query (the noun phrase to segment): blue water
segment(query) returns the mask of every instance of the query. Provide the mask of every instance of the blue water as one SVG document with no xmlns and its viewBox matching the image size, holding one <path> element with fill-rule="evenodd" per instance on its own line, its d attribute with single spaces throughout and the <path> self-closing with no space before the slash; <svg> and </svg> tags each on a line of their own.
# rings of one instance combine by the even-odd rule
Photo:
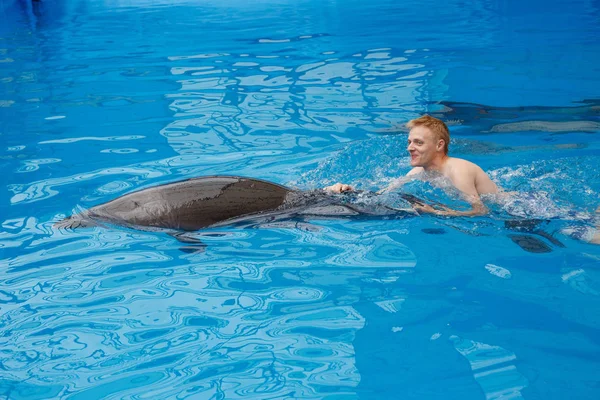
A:
<svg viewBox="0 0 600 400">
<path fill-rule="evenodd" d="M 600 397 L 600 247 L 568 235 L 569 229 L 590 229 L 600 200 L 600 4 L 596 1 L 366 1 L 268 0 L 256 1 L 0 0 L 0 272 L 0 397 L 11 399 L 228 399 L 232 398 L 493 399 L 588 399 Z M 520 192 L 511 202 L 491 205 L 491 215 L 475 218 L 411 217 L 284 221 L 245 228 L 225 227 L 193 233 L 207 245 L 203 252 L 182 252 L 180 242 L 164 233 L 141 231 L 115 226 L 67 231 L 53 228 L 55 220 L 138 189 L 197 176 L 223 174 L 255 177 L 308 190 L 341 181 L 366 189 L 379 189 L 407 171 L 405 122 L 426 112 L 447 120 L 452 132 L 451 154 L 477 162 L 504 189 Z M 541 219 L 540 228 L 563 244 L 564 248 L 538 234 L 509 230 L 503 222 L 521 217 Z M 425 183 L 414 182 L 402 189 L 433 201 L 452 201 L 445 192 Z M 509 238 L 516 233 L 538 238 L 551 252 L 528 253 Z"/>
</svg>

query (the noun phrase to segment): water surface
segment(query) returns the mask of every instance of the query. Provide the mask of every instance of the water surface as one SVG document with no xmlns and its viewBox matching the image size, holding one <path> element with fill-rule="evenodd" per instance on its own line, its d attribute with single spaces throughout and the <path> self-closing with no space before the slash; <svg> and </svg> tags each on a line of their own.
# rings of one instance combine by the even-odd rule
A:
<svg viewBox="0 0 600 400">
<path fill-rule="evenodd" d="M 597 375 L 600 359 L 600 249 L 562 232 L 589 226 L 600 197 L 599 5 L 593 1 L 498 1 L 438 2 L 274 0 L 254 1 L 27 1 L 0 0 L 0 164 L 2 168 L 0 248 L 0 393 L 9 399 L 240 398 L 385 398 L 528 399 L 596 398 L 600 393 Z M 501 187 L 524 194 L 485 217 L 458 219 L 428 217 L 301 220 L 241 228 L 225 227 L 195 233 L 206 245 L 205 252 L 182 252 L 180 242 L 162 232 L 145 232 L 116 226 L 72 231 L 56 230 L 51 224 L 60 218 L 142 188 L 196 176 L 222 174 L 254 177 L 309 190 L 342 180 L 363 189 L 379 189 L 407 171 L 405 122 L 426 112 L 446 120 L 452 132 L 451 154 L 479 163 Z M 542 219 L 539 228 L 563 244 L 563 248 L 536 233 L 508 230 L 503 221 L 518 217 Z M 527 253 L 509 238 L 514 234 L 535 237 L 552 251 L 545 253 Z M 438 188 L 415 182 L 403 189 L 434 201 L 449 200 Z"/>
</svg>

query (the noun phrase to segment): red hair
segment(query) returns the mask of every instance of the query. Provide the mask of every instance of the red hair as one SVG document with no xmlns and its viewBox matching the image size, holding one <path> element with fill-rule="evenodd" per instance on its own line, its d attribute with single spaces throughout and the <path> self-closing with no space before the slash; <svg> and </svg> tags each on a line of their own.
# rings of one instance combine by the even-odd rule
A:
<svg viewBox="0 0 600 400">
<path fill-rule="evenodd" d="M 447 156 L 450 137 L 449 130 L 447 126 L 444 122 L 439 119 L 432 117 L 428 115 L 425 115 L 418 118 L 411 120 L 406 125 L 407 129 L 411 129 L 418 126 L 422 126 L 426 127 L 436 136 L 438 140 L 441 139 L 445 141 L 444 148 L 444 152 Z"/>
</svg>

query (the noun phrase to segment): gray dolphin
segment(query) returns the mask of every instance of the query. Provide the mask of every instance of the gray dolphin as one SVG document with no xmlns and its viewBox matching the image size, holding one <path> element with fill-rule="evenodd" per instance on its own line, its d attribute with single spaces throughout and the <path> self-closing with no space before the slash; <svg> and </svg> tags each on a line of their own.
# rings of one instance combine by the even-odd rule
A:
<svg viewBox="0 0 600 400">
<path fill-rule="evenodd" d="M 207 176 L 165 184 L 136 191 L 54 223 L 56 228 L 74 228 L 96 226 L 102 223 L 110 223 L 143 229 L 148 228 L 163 228 L 182 231 L 195 231 L 203 228 L 238 223 L 253 219 L 269 220 L 299 216 L 393 215 L 400 217 L 415 212 L 410 209 L 398 209 L 379 204 L 362 205 L 352 204 L 346 196 L 334 196 L 320 190 L 304 192 L 263 180 L 233 176 Z"/>
</svg>

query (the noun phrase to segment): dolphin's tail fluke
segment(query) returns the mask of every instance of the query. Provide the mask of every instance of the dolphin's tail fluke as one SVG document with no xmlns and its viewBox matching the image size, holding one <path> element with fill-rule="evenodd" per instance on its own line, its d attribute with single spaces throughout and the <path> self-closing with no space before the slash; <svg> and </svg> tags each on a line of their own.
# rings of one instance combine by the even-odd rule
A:
<svg viewBox="0 0 600 400">
<path fill-rule="evenodd" d="M 89 219 L 86 215 L 82 214 L 76 214 L 56 222 L 54 225 L 55 228 L 64 229 L 71 229 L 91 227 L 98 226 L 93 220 Z"/>
</svg>

